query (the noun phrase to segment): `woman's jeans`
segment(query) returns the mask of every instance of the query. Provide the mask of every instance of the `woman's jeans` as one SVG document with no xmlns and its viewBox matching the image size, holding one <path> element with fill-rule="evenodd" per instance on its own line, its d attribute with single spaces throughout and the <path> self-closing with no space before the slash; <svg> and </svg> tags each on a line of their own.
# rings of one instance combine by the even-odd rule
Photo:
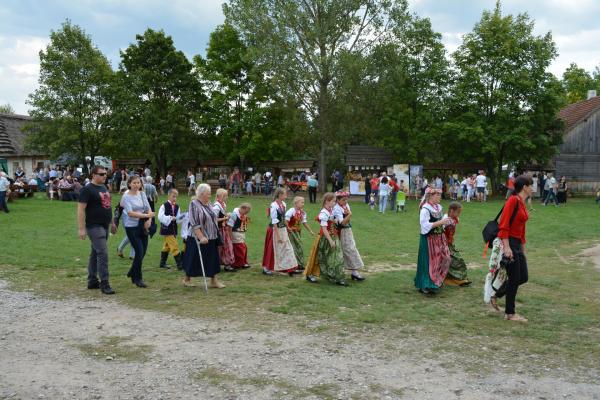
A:
<svg viewBox="0 0 600 400">
<path fill-rule="evenodd" d="M 380 195 L 379 198 L 379 212 L 384 213 L 386 213 L 385 212 L 387 205 L 388 195 Z"/>
<path fill-rule="evenodd" d="M 125 228 L 127 236 L 129 239 L 131 246 L 134 250 L 135 254 L 130 271 L 131 275 L 132 281 L 142 280 L 142 262 L 145 255 L 148 243 L 148 236 L 143 233 L 143 227 L 138 226 L 134 227 L 127 227 Z"/>
</svg>

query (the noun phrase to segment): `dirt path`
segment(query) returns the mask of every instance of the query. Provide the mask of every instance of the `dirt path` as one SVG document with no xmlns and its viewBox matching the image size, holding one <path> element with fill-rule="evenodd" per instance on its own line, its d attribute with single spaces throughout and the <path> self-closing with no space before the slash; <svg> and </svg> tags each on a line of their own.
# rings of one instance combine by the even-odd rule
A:
<svg viewBox="0 0 600 400">
<path fill-rule="evenodd" d="M 440 360 L 416 360 L 412 357 L 386 357 L 381 350 L 395 345 L 394 354 L 403 354 L 402 349 L 414 349 L 414 341 L 386 343 L 375 337 L 372 341 L 327 336 L 321 333 L 302 335 L 283 329 L 277 332 L 262 332 L 239 329 L 222 321 L 178 318 L 158 313 L 137 310 L 119 305 L 117 296 L 100 301 L 66 300 L 51 300 L 28 293 L 11 291 L 5 282 L 0 281 L 0 399 L 271 399 L 328 399 L 496 399 L 500 398 L 527 399 L 600 399 L 600 384 L 574 383 L 556 378 L 538 379 L 519 373 L 508 376 L 488 376 L 464 373 L 458 367 L 448 371 L 440 366 Z"/>
</svg>

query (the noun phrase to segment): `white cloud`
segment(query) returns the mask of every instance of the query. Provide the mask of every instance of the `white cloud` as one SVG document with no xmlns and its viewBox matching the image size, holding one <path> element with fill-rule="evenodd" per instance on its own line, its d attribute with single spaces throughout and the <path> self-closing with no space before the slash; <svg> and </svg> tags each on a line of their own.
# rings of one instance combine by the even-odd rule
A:
<svg viewBox="0 0 600 400">
<path fill-rule="evenodd" d="M 28 107 L 25 103 L 27 96 L 37 88 L 37 84 L 39 72 L 39 51 L 45 48 L 49 41 L 47 38 L 32 36 L 0 36 L 0 89 L 0 104 L 10 103 L 17 113 L 22 114 L 27 114 Z"/>
</svg>

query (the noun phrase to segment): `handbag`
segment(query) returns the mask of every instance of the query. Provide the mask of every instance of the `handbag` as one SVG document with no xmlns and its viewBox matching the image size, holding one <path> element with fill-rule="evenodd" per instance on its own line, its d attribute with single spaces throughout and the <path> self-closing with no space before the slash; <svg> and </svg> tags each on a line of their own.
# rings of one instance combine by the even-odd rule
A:
<svg viewBox="0 0 600 400">
<path fill-rule="evenodd" d="M 504 205 L 497 215 L 494 220 L 488 222 L 485 226 L 482 232 L 483 239 L 484 243 L 486 243 L 488 248 L 492 248 L 494 239 L 496 238 L 499 232 L 499 227 L 498 220 L 502 213 L 504 208 Z M 511 216 L 510 221 L 510 226 L 514 221 L 515 217 L 519 207 L 519 203 L 518 202 Z"/>
</svg>

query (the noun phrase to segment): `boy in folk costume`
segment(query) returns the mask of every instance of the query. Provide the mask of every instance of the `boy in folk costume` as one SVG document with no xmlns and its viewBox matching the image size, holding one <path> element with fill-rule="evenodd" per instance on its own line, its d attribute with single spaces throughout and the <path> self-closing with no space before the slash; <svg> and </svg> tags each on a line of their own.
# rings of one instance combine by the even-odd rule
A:
<svg viewBox="0 0 600 400">
<path fill-rule="evenodd" d="M 334 193 L 325 193 L 323 197 L 323 206 L 317 218 L 321 226 L 319 234 L 315 239 L 307 265 L 304 273 L 308 281 L 312 283 L 317 283 L 317 278 L 321 273 L 333 283 L 343 286 L 349 286 L 345 279 L 344 266 L 344 262 L 339 239 L 339 232 L 337 229 L 333 210 L 336 200 Z"/>
<path fill-rule="evenodd" d="M 237 269 L 241 268 L 245 269 L 250 267 L 247 257 L 247 247 L 245 241 L 245 235 L 249 221 L 248 215 L 251 210 L 251 205 L 248 203 L 243 203 L 231 213 L 227 224 L 231 231 L 233 247 L 234 259 L 232 266 Z"/>
<path fill-rule="evenodd" d="M 177 268 L 181 270 L 181 264 L 182 260 L 177 239 L 177 222 L 181 221 L 181 216 L 178 203 L 177 205 L 178 190 L 174 189 L 170 189 L 168 192 L 168 200 L 159 208 L 158 219 L 160 223 L 160 235 L 163 236 L 163 247 L 161 251 L 160 268 L 169 268 L 166 263 L 168 258 L 169 253 L 171 253 L 175 259 Z"/>
<path fill-rule="evenodd" d="M 467 277 L 467 267 L 465 262 L 460 253 L 456 248 L 454 244 L 454 237 L 456 229 L 462 209 L 462 205 L 457 202 L 453 202 L 449 205 L 447 217 L 452 221 L 449 225 L 444 225 L 444 232 L 450 253 L 451 259 L 451 263 L 446 277 L 443 283 L 453 286 L 467 286 L 471 284 L 471 282 Z"/>
<path fill-rule="evenodd" d="M 351 280 L 363 281 L 365 278 L 360 275 L 358 270 L 365 266 L 357 249 L 353 234 L 350 220 L 352 215 L 348 202 L 349 192 L 339 191 L 335 193 L 336 199 L 336 204 L 333 208 L 333 213 L 339 234 L 341 247 L 344 261 L 346 268 L 351 271 Z"/>
<path fill-rule="evenodd" d="M 310 234 L 314 236 L 315 234 L 307 223 L 307 217 L 304 208 L 305 201 L 303 197 L 298 196 L 294 198 L 294 208 L 291 208 L 286 212 L 285 217 L 289 234 L 290 241 L 292 245 L 296 259 L 298 263 L 298 270 L 304 270 L 305 261 L 301 238 L 301 226 L 304 225 L 304 226 Z"/>
<path fill-rule="evenodd" d="M 228 193 L 226 189 L 219 188 L 216 192 L 216 200 L 213 206 L 213 210 L 217 216 L 217 223 L 223 239 L 223 245 L 218 247 L 219 257 L 222 265 L 224 265 L 224 270 L 227 272 L 237 272 L 237 269 L 232 267 L 234 260 L 233 245 L 232 241 L 231 230 L 227 228 L 227 221 L 229 220 L 230 214 L 226 212 L 226 202 L 228 198 Z"/>
<path fill-rule="evenodd" d="M 275 272 L 285 272 L 293 276 L 298 266 L 292 245 L 290 241 L 285 221 L 286 205 L 284 201 L 287 197 L 286 189 L 278 187 L 275 191 L 274 196 L 274 200 L 267 211 L 270 222 L 266 232 L 263 257 L 263 274 L 267 275 L 271 275 Z"/>
<path fill-rule="evenodd" d="M 443 232 L 445 225 L 449 225 L 452 221 L 448 218 L 442 218 L 442 206 L 439 204 L 441 199 L 441 191 L 437 189 L 427 188 L 421 204 L 420 217 L 420 240 L 418 253 L 417 272 L 414 281 L 416 287 L 421 293 L 428 294 L 435 294 L 442 285 L 447 274 L 451 259 L 445 236 Z"/>
</svg>

